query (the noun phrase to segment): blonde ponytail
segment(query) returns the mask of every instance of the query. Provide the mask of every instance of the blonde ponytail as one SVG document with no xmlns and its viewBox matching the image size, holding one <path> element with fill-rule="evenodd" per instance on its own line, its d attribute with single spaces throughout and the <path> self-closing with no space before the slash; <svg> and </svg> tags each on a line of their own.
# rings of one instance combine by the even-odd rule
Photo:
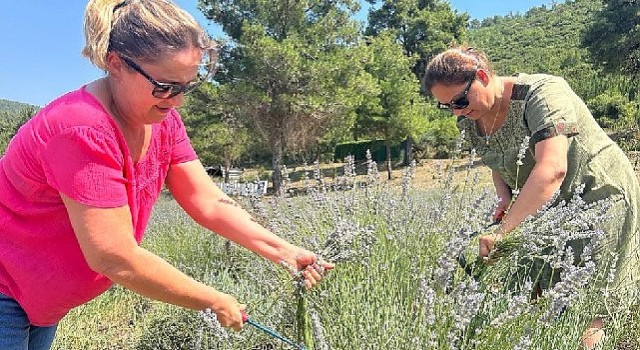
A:
<svg viewBox="0 0 640 350">
<path fill-rule="evenodd" d="M 106 59 L 109 48 L 110 35 L 113 23 L 116 16 L 114 9 L 123 4 L 123 0 L 90 0 L 87 5 L 85 12 L 84 25 L 85 45 L 82 51 L 83 56 L 87 57 L 95 66 L 106 71 Z"/>
</svg>

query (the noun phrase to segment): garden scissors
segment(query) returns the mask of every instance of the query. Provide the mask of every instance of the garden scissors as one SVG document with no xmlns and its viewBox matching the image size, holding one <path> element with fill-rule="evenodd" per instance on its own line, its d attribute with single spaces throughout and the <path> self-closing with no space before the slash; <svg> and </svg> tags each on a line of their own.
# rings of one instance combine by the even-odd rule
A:
<svg viewBox="0 0 640 350">
<path fill-rule="evenodd" d="M 260 323 L 253 320 L 242 310 L 242 318 L 243 322 L 245 322 L 262 331 L 275 338 L 280 340 L 285 343 L 297 349 L 302 350 L 307 350 L 304 346 L 293 341 L 287 338 L 275 331 L 270 328 L 265 326 Z"/>
</svg>

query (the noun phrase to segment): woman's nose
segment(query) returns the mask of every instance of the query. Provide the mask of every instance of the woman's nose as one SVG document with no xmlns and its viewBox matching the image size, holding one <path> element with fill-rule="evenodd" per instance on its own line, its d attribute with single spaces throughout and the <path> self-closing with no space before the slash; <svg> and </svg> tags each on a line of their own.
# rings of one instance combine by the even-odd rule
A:
<svg viewBox="0 0 640 350">
<path fill-rule="evenodd" d="M 170 102 L 173 107 L 176 108 L 181 107 L 184 101 L 185 96 L 182 92 L 166 100 Z"/>
</svg>

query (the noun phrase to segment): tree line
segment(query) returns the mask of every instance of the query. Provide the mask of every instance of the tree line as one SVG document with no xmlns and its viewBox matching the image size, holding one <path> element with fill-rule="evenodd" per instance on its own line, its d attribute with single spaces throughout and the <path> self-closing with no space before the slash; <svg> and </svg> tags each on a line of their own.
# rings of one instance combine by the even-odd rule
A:
<svg viewBox="0 0 640 350">
<path fill-rule="evenodd" d="M 435 54 L 455 44 L 465 43 L 487 52 L 498 74 L 526 73 L 549 73 L 564 76 L 587 103 L 601 125 L 617 133 L 628 148 L 634 148 L 639 114 L 638 75 L 640 68 L 640 4 L 635 0 L 571 0 L 532 8 L 523 14 L 517 13 L 477 20 L 455 10 L 445 0 L 367 0 L 368 14 L 366 21 L 356 18 L 364 2 L 355 0 L 283 0 L 261 1 L 229 0 L 199 0 L 199 8 L 205 17 L 221 26 L 226 36 L 220 39 L 220 58 L 215 78 L 188 96 L 181 111 L 193 143 L 204 164 L 225 166 L 262 165 L 273 169 L 271 180 L 279 193 L 284 164 L 333 160 L 335 146 L 354 141 L 379 140 L 387 146 L 385 162 L 389 177 L 393 165 L 390 150 L 393 145 L 406 145 L 404 161 L 424 157 L 447 156 L 453 147 L 458 133 L 452 114 L 435 109 L 433 101 L 420 90 L 420 81 L 426 63 Z M 1 138 L 6 139 L 15 128 L 8 125 L 2 128 Z M 21 122 L 19 118 L 5 118 Z"/>
<path fill-rule="evenodd" d="M 207 18 L 221 25 L 228 37 L 222 47 L 219 71 L 214 82 L 190 97 L 183 109 L 187 125 L 204 161 L 227 166 L 257 162 L 267 163 L 273 171 L 272 179 L 277 192 L 281 179 L 281 166 L 288 162 L 331 161 L 337 144 L 362 140 L 384 140 L 388 148 L 405 140 L 405 160 L 424 156 L 445 155 L 452 149 L 457 133 L 454 117 L 435 109 L 433 102 L 421 92 L 419 83 L 426 63 L 433 55 L 455 44 L 466 43 L 486 51 L 500 75 L 520 72 L 557 74 L 565 77 L 585 100 L 603 127 L 628 133 L 637 129 L 638 110 L 637 85 L 640 34 L 634 30 L 639 23 L 637 2 L 633 0 L 577 0 L 535 7 L 522 14 L 511 14 L 478 21 L 452 9 L 448 2 L 439 0 L 367 1 L 371 5 L 366 22 L 362 23 L 354 18 L 362 3 L 351 0 L 323 0 L 252 2 L 237 0 L 201 0 L 199 6 Z M 389 177 L 392 166 L 391 156 L 385 159 Z M 413 156 L 412 149 L 422 152 Z"/>
<path fill-rule="evenodd" d="M 0 155 L 3 154 L 10 140 L 20 127 L 34 115 L 39 111 L 39 107 L 32 105 L 8 100 L 4 99 L 0 99 Z"/>
</svg>

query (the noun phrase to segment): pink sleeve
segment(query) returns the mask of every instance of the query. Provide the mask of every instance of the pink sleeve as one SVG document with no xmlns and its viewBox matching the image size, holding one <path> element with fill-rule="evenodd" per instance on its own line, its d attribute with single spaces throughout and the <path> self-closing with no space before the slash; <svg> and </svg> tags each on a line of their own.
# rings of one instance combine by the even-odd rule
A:
<svg viewBox="0 0 640 350">
<path fill-rule="evenodd" d="M 123 156 L 117 141 L 112 137 L 89 127 L 74 127 L 65 130 L 51 138 L 44 149 L 42 156 L 43 167 L 48 184 L 75 201 L 91 206 L 107 208 L 122 206 L 128 204 L 126 185 L 126 181 L 123 170 L 124 164 Z"/>
<path fill-rule="evenodd" d="M 175 134 L 174 144 L 172 149 L 171 158 L 171 164 L 177 164 L 186 162 L 194 160 L 198 158 L 196 153 L 191 144 L 188 136 L 183 122 L 178 112 L 174 110 L 173 136 Z"/>
</svg>

